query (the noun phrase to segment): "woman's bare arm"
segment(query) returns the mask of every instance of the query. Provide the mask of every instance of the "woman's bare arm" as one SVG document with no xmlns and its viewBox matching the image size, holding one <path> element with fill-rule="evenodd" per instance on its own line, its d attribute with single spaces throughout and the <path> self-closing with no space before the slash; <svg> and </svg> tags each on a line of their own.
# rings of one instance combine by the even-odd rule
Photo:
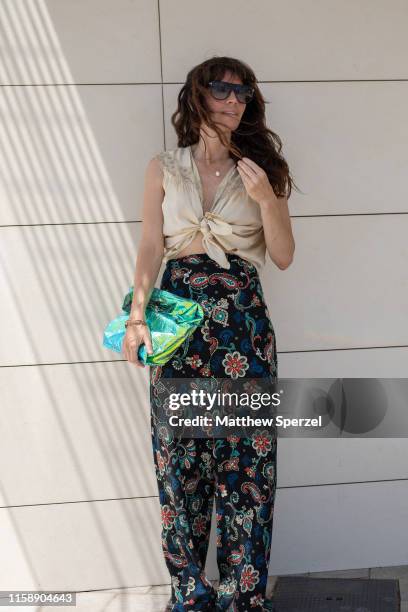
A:
<svg viewBox="0 0 408 612">
<path fill-rule="evenodd" d="M 164 242 L 163 229 L 163 220 L 162 203 L 164 195 L 163 183 L 163 171 L 159 161 L 153 158 L 149 162 L 146 168 L 142 215 L 142 234 L 136 260 L 134 283 L 134 295 L 130 315 L 131 319 L 144 319 L 145 308 L 149 300 L 151 292 L 154 286 L 162 263 Z"/>
</svg>

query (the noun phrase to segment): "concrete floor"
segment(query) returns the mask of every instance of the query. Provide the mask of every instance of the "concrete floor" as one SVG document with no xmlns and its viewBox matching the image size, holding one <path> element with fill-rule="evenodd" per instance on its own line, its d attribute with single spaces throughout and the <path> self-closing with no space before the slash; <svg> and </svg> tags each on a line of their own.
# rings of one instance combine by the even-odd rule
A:
<svg viewBox="0 0 408 612">
<path fill-rule="evenodd" d="M 129 589 L 118 589 L 77 593 L 77 599 L 76 612 L 163 612 L 169 597 L 170 585 L 162 585 L 151 587 L 141 587 Z M 387 567 L 346 570 L 342 571 L 310 573 L 298 575 L 317 577 L 335 577 L 394 578 L 399 579 L 401 595 L 401 612 L 408 612 L 408 565 Z M 267 593 L 270 597 L 277 577 L 270 576 L 268 583 Z M 49 611 L 50 607 L 43 609 Z"/>
</svg>

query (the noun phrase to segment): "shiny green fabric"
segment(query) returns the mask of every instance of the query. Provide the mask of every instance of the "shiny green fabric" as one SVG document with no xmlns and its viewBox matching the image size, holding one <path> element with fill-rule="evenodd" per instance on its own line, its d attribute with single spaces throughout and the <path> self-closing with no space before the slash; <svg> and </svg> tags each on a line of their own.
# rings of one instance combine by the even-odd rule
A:
<svg viewBox="0 0 408 612">
<path fill-rule="evenodd" d="M 145 365 L 162 365 L 166 363 L 186 338 L 192 334 L 204 318 L 204 311 L 198 302 L 180 297 L 170 292 L 156 288 L 153 288 L 150 298 L 145 310 L 145 319 L 149 328 L 152 342 L 153 354 L 148 356 L 145 344 L 139 346 L 138 357 Z M 103 340 L 103 346 L 116 352 L 122 352 L 122 346 L 125 333 L 125 323 L 128 319 L 133 298 L 133 285 L 123 300 L 122 310 L 125 312 L 109 322 L 104 331 Z"/>
</svg>

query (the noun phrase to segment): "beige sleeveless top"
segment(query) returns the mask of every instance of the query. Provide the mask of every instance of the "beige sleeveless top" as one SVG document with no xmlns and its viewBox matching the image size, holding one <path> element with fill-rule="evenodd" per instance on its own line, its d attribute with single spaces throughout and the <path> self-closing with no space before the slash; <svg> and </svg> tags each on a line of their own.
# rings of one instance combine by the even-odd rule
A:
<svg viewBox="0 0 408 612">
<path fill-rule="evenodd" d="M 163 215 L 164 253 L 164 262 L 174 257 L 192 241 L 198 232 L 202 233 L 203 247 L 209 256 L 227 270 L 231 267 L 224 251 L 231 251 L 252 263 L 259 272 L 265 263 L 266 247 L 261 214 L 259 206 L 247 193 L 236 165 L 229 170 L 217 188 L 210 211 L 203 214 L 203 194 L 200 176 L 190 146 L 163 151 L 154 157 L 160 161 L 163 171 L 163 187 L 165 194 L 162 204 Z"/>
</svg>

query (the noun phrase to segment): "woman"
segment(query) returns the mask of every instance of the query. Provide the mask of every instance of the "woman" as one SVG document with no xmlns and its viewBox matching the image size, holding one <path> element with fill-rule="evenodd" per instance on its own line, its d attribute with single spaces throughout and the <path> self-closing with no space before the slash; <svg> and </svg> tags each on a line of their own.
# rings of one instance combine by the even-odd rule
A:
<svg viewBox="0 0 408 612">
<path fill-rule="evenodd" d="M 258 430 L 248 438 L 230 434 L 224 438 L 198 437 L 177 439 L 170 430 L 161 428 L 153 416 L 153 410 L 162 400 L 160 383 L 166 378 L 229 378 L 233 381 L 248 378 L 277 377 L 277 359 L 275 335 L 258 274 L 264 263 L 266 250 L 274 263 L 283 271 L 291 264 L 295 248 L 287 202 L 293 182 L 286 162 L 280 154 L 280 138 L 266 127 L 264 102 L 252 70 L 243 62 L 227 57 L 214 57 L 193 68 L 178 96 L 178 108 L 171 118 L 178 137 L 178 148 L 160 153 L 150 160 L 146 170 L 142 234 L 136 265 L 133 302 L 123 348 L 125 358 L 138 367 L 144 367 L 137 358 L 138 347 L 144 342 L 149 353 L 152 347 L 148 328 L 143 324 L 145 308 L 164 257 L 165 267 L 159 288 L 201 303 L 205 314 L 203 322 L 164 366 L 150 366 L 150 397 L 152 408 L 152 443 L 161 508 L 163 553 L 171 578 L 171 599 L 166 609 L 173 612 L 188 610 L 269 610 L 273 605 L 265 597 L 269 563 L 276 481 L 276 430 Z M 204 573 L 214 498 L 217 518 L 217 560 L 220 576 L 218 590 L 214 589 Z"/>
</svg>

